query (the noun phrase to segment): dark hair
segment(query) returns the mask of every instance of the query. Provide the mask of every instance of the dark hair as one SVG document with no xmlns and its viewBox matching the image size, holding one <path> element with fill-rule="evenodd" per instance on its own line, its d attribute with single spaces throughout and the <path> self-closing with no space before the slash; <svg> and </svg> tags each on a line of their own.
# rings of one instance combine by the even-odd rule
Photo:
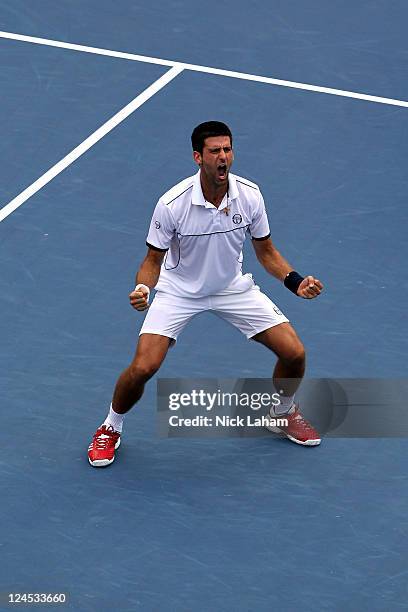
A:
<svg viewBox="0 0 408 612">
<path fill-rule="evenodd" d="M 224 123 L 217 121 L 208 121 L 201 124 L 195 127 L 192 133 L 191 138 L 193 151 L 198 151 L 196 152 L 202 153 L 205 139 L 210 137 L 217 136 L 229 136 L 232 146 L 232 135 L 231 131 L 228 126 Z"/>
</svg>

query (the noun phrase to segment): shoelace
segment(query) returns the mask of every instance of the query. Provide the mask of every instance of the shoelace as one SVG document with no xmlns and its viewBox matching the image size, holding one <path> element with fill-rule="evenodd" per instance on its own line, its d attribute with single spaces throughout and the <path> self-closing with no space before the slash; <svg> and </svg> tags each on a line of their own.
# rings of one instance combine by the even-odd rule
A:
<svg viewBox="0 0 408 612">
<path fill-rule="evenodd" d="M 94 446 L 99 450 L 104 450 L 110 444 L 114 444 L 113 434 L 115 433 L 113 427 L 109 426 L 108 428 L 105 427 L 102 432 L 106 431 L 108 433 L 96 433 L 94 439 Z"/>
<path fill-rule="evenodd" d="M 304 419 L 304 417 L 298 412 L 296 416 L 295 415 L 294 420 L 296 420 L 298 424 L 300 424 L 304 427 L 310 431 L 314 431 L 314 429 L 308 421 Z"/>
</svg>

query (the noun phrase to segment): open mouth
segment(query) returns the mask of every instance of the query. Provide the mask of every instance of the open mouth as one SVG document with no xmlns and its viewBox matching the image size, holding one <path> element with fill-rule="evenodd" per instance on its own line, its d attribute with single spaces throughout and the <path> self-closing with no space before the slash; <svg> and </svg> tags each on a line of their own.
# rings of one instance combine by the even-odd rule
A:
<svg viewBox="0 0 408 612">
<path fill-rule="evenodd" d="M 226 164 L 222 164 L 218 166 L 217 169 L 218 178 L 222 180 L 227 178 L 227 168 Z"/>
</svg>

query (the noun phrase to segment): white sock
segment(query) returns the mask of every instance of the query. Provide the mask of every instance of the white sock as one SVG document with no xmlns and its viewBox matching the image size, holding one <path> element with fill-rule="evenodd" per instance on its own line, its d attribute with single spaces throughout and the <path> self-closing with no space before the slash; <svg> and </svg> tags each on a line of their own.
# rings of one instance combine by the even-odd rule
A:
<svg viewBox="0 0 408 612">
<path fill-rule="evenodd" d="M 115 412 L 112 407 L 111 403 L 109 412 L 103 424 L 107 426 L 107 427 L 112 426 L 114 430 L 120 433 L 122 432 L 124 416 L 124 414 L 120 414 Z"/>
<path fill-rule="evenodd" d="M 271 410 L 276 416 L 280 416 L 285 414 L 292 413 L 295 411 L 294 395 L 290 396 L 285 396 L 279 393 L 280 399 L 280 404 L 272 406 Z"/>
</svg>

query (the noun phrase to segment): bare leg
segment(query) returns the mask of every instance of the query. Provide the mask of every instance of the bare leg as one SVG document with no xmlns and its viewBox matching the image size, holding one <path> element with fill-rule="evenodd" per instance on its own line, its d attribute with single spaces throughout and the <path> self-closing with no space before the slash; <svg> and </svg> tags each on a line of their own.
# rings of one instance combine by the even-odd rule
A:
<svg viewBox="0 0 408 612">
<path fill-rule="evenodd" d="M 274 385 L 277 391 L 283 390 L 283 395 L 290 397 L 294 395 L 300 384 L 305 372 L 305 350 L 293 327 L 288 323 L 282 323 L 256 335 L 252 338 L 262 344 L 274 352 L 278 358 L 273 374 L 273 379 Z"/>
<path fill-rule="evenodd" d="M 139 339 L 135 356 L 131 364 L 122 372 L 117 381 L 114 392 L 112 402 L 112 407 L 115 412 L 119 414 L 124 414 L 130 410 L 133 406 L 141 397 L 143 393 L 145 384 L 157 371 L 160 367 L 167 353 L 170 343 L 170 338 L 156 334 L 142 334 Z"/>
</svg>

